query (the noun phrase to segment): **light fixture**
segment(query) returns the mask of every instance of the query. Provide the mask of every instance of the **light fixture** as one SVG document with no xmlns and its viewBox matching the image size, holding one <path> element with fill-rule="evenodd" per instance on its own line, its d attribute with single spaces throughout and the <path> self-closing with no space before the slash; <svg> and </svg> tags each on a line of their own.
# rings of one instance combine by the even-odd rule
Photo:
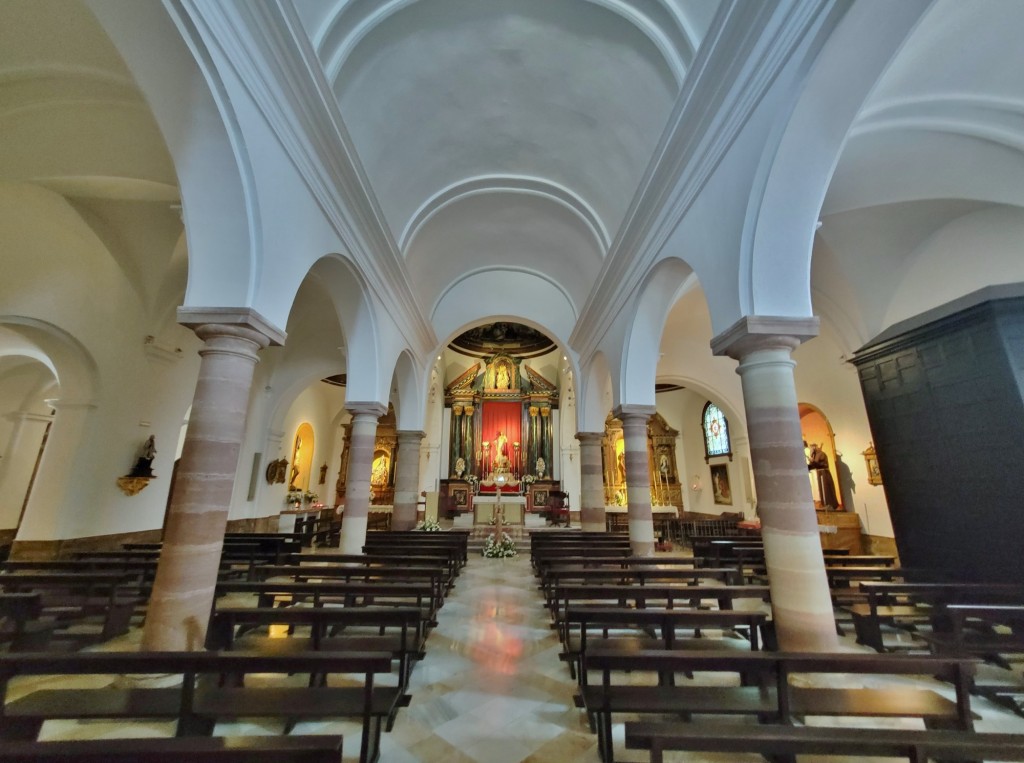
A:
<svg viewBox="0 0 1024 763">
<path fill-rule="evenodd" d="M 697 493 L 701 492 L 703 488 L 700 476 L 695 474 L 692 481 L 691 480 L 690 488 L 693 492 Z"/>
</svg>

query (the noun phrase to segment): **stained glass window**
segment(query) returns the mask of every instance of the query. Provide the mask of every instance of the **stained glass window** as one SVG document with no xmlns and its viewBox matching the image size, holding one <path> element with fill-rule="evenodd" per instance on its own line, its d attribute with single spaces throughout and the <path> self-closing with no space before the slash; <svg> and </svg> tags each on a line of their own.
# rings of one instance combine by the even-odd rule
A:
<svg viewBox="0 0 1024 763">
<path fill-rule="evenodd" d="M 702 421 L 707 458 L 715 456 L 731 456 L 731 446 L 727 421 L 723 413 L 714 403 L 708 402 L 703 410 Z"/>
</svg>

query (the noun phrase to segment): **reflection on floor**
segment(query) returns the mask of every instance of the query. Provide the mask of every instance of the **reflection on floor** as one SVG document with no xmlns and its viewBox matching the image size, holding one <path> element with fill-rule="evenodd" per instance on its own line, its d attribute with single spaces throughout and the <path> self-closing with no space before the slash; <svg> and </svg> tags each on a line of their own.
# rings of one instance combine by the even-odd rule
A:
<svg viewBox="0 0 1024 763">
<path fill-rule="evenodd" d="M 514 559 L 497 560 L 472 558 L 441 612 L 438 626 L 430 637 L 426 658 L 416 666 L 411 680 L 412 704 L 400 712 L 393 731 L 383 735 L 381 763 L 518 763 L 599 762 L 594 734 L 589 731 L 584 713 L 573 706 L 574 685 L 564 664 L 558 660 L 559 645 L 540 600 L 526 553 Z M 108 723 L 51 722 L 43 729 L 45 738 L 99 738 L 125 735 L 125 730 Z M 293 733 L 340 733 L 345 735 L 345 762 L 358 760 L 358 725 L 344 722 L 301 722 Z M 1024 720 L 977 697 L 974 709 L 983 716 L 978 730 L 1024 732 Z M 703 762 L 759 763 L 762 757 L 731 754 L 674 754 L 665 760 Z M 280 733 L 278 725 L 253 723 L 219 724 L 217 733 Z M 173 733 L 170 724 L 140 723 L 133 727 L 132 736 L 161 736 Z M 623 749 L 621 723 L 616 725 L 616 761 L 643 761 L 641 754 Z M 136 633 L 106 647 L 131 650 L 139 640 Z M 805 756 L 800 763 L 834 763 L 843 759 Z M 16 696 L 40 685 L 40 679 L 17 686 Z M 879 759 L 858 758 L 859 763 Z M 898 726 L 901 720 L 883 725 Z"/>
</svg>

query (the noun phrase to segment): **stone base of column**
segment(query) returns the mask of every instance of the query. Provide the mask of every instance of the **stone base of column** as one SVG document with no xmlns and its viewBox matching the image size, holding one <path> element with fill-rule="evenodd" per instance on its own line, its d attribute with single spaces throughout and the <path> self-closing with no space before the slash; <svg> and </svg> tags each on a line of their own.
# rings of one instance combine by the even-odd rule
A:
<svg viewBox="0 0 1024 763">
<path fill-rule="evenodd" d="M 580 513 L 582 530 L 586 532 L 605 532 L 607 528 L 606 521 L 606 513 L 603 507 L 597 508 L 582 508 Z"/>
<path fill-rule="evenodd" d="M 654 555 L 655 547 L 655 541 L 653 527 L 653 522 L 650 518 L 636 520 L 630 519 L 628 523 L 629 527 L 629 535 L 632 554 L 639 557 L 650 557 Z"/>
<path fill-rule="evenodd" d="M 347 554 L 362 554 L 366 539 L 368 521 L 367 517 L 347 517 L 343 516 L 340 543 L 340 553 Z"/>
</svg>

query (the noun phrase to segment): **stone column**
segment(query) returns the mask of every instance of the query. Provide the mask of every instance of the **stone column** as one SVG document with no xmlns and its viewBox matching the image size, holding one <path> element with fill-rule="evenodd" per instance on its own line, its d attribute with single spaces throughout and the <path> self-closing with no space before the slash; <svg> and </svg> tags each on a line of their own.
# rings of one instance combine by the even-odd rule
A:
<svg viewBox="0 0 1024 763">
<path fill-rule="evenodd" d="M 583 531 L 602 532 L 606 530 L 605 505 L 601 448 L 604 435 L 602 432 L 578 432 L 576 438 L 580 443 L 581 493 L 581 523 Z"/>
<path fill-rule="evenodd" d="M 386 405 L 374 402 L 346 402 L 346 408 L 353 415 L 350 439 L 345 511 L 343 512 L 340 546 L 341 553 L 361 554 L 366 538 L 370 498 L 372 465 L 378 419 L 387 412 Z"/>
<path fill-rule="evenodd" d="M 396 468 L 396 480 L 392 521 L 392 528 L 396 530 L 406 530 L 413 529 L 417 523 L 417 507 L 420 461 L 420 446 L 426 432 L 420 431 L 397 431 L 398 457 Z"/>
<path fill-rule="evenodd" d="M 780 649 L 788 651 L 836 651 L 838 646 L 832 605 L 803 449 L 791 351 L 804 341 L 818 334 L 818 318 L 748 316 L 711 341 L 715 355 L 727 355 L 740 361 L 737 371 L 741 378 L 756 491 L 772 600 L 773 616 Z"/>
<path fill-rule="evenodd" d="M 647 439 L 647 424 L 656 409 L 652 406 L 626 405 L 615 409 L 612 414 L 623 422 L 624 454 L 628 500 L 628 520 L 630 543 L 633 554 L 637 556 L 653 556 L 655 543 L 651 502 Z"/>
<path fill-rule="evenodd" d="M 463 411 L 463 418 L 464 428 L 462 440 L 463 442 L 463 456 L 466 463 L 466 471 L 463 476 L 464 478 L 473 472 L 475 463 L 474 456 L 474 421 L 473 417 L 475 408 L 470 404 L 465 404 Z"/>
<path fill-rule="evenodd" d="M 204 343 L 195 393 L 172 500 L 164 530 L 164 539 L 142 639 L 142 650 L 202 650 L 218 577 L 222 546 L 246 422 L 252 379 L 259 351 L 273 339 L 283 342 L 283 336 L 249 310 L 235 323 L 195 322 L 193 317 L 230 318 L 239 314 L 214 311 L 199 313 L 181 310 L 178 320 L 192 327 Z"/>
</svg>

